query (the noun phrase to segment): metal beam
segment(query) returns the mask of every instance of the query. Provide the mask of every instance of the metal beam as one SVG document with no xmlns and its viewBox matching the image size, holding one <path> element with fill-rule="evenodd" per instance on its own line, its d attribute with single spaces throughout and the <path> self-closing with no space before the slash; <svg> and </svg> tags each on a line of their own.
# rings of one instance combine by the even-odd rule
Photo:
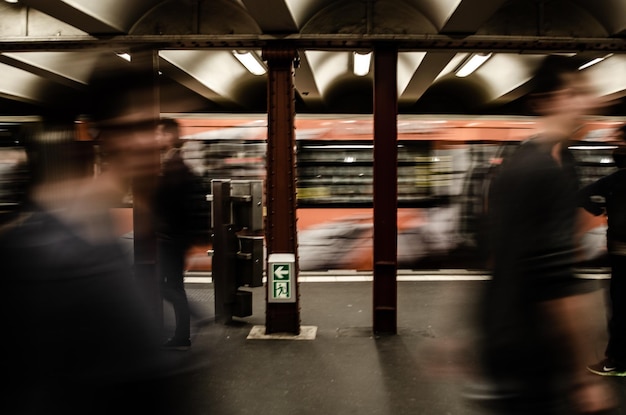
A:
<svg viewBox="0 0 626 415">
<path fill-rule="evenodd" d="M 298 49 L 325 50 L 352 50 L 356 48 L 373 49 L 375 45 L 387 44 L 392 45 L 400 51 L 458 51 L 473 52 L 488 51 L 492 52 L 539 53 L 572 52 L 590 51 L 619 53 L 626 52 L 626 39 L 618 38 L 583 38 L 536 36 L 511 36 L 475 35 L 462 37 L 428 34 L 399 35 L 387 34 L 358 35 L 354 34 L 314 35 L 304 35 L 295 34 L 286 36 L 274 35 L 128 35 L 99 38 L 88 36 L 32 37 L 0 37 L 0 52 L 13 51 L 108 49 L 114 51 L 132 48 L 161 49 L 260 49 L 277 44 L 289 44 Z"/>
</svg>

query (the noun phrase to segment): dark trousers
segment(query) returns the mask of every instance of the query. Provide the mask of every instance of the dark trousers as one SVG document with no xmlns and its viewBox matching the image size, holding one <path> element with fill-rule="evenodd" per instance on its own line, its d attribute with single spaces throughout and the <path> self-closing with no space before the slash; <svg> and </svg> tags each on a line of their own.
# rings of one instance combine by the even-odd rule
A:
<svg viewBox="0 0 626 415">
<path fill-rule="evenodd" d="M 157 247 L 158 265 L 159 275 L 162 286 L 163 298 L 172 304 L 174 310 L 176 327 L 175 329 L 174 338 L 183 340 L 190 338 L 190 311 L 187 297 L 184 285 L 184 269 L 187 247 L 185 243 L 176 240 L 164 239 L 159 239 Z"/>
<path fill-rule="evenodd" d="M 626 367 L 626 256 L 618 255 L 610 255 L 611 273 L 612 271 L 609 288 L 609 318 L 608 327 L 609 341 L 606 350 L 606 356 L 616 361 L 622 366 Z"/>
</svg>

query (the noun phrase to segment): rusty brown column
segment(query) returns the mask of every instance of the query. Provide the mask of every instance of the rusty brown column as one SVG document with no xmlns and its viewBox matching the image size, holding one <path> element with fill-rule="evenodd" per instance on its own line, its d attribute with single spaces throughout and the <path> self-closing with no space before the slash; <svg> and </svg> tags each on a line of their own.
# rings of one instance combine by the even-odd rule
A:
<svg viewBox="0 0 626 415">
<path fill-rule="evenodd" d="M 299 292 L 297 278 L 298 272 L 297 247 L 296 210 L 295 156 L 295 125 L 294 63 L 297 53 L 293 47 L 269 47 L 263 50 L 263 59 L 268 63 L 268 125 L 266 202 L 267 210 L 265 233 L 267 249 L 267 255 L 288 253 L 296 255 L 292 272 L 294 277 L 293 286 L 295 302 L 276 303 L 268 302 L 269 274 L 266 286 L 266 334 L 283 332 L 296 334 L 300 333 Z"/>
<path fill-rule="evenodd" d="M 373 193 L 374 221 L 373 261 L 373 330 L 377 333 L 397 334 L 397 284 L 396 280 L 397 268 L 397 123 L 397 50 L 389 47 L 376 47 L 374 51 L 374 161 L 373 167 L 374 185 Z"/>
</svg>

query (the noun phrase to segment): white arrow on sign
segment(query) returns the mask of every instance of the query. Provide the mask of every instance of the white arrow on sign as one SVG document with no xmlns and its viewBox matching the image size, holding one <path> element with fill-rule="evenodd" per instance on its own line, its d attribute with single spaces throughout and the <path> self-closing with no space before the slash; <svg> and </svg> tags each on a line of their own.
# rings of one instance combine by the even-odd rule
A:
<svg viewBox="0 0 626 415">
<path fill-rule="evenodd" d="M 277 266 L 274 271 L 275 278 L 278 279 L 287 279 L 287 277 L 289 273 L 288 269 L 284 269 L 284 266 L 280 265 L 282 266 Z"/>
</svg>

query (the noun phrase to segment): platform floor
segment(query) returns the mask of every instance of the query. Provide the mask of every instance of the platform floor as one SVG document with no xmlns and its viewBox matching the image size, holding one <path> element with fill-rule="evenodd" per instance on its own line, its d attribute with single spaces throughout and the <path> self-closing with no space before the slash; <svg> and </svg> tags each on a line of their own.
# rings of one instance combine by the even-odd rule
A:
<svg viewBox="0 0 626 415">
<path fill-rule="evenodd" d="M 301 325 L 317 327 L 313 340 L 248 339 L 253 327 L 265 324 L 265 293 L 263 287 L 252 289 L 254 314 L 229 325 L 214 323 L 213 285 L 198 283 L 187 284 L 188 297 L 210 323 L 194 328 L 192 349 L 185 354 L 185 361 L 196 369 L 179 386 L 186 391 L 176 414 L 253 415 L 363 414 L 378 415 L 477 415 L 485 412 L 468 403 L 463 397 L 463 390 L 472 375 L 475 361 L 471 345 L 475 334 L 471 318 L 483 281 L 424 281 L 398 282 L 398 335 L 376 337 L 372 331 L 372 282 L 300 282 Z M 596 358 L 601 358 L 606 338 L 603 291 L 598 291 L 594 308 L 594 332 L 589 334 L 595 345 Z M 624 400 L 625 378 L 607 378 Z M 165 306 L 165 328 L 171 323 L 171 309 Z M 617 413 L 626 413 L 621 407 Z"/>
</svg>

